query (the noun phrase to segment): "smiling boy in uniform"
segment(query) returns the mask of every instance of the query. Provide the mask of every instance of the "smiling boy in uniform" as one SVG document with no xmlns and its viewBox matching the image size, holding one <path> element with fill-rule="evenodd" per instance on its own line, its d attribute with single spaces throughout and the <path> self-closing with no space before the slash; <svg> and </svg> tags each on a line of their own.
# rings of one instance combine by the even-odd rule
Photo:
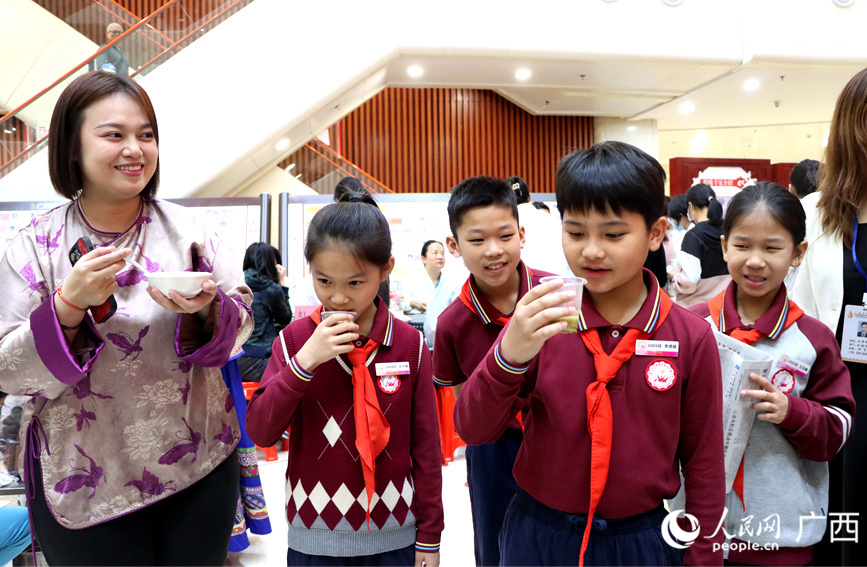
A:
<svg viewBox="0 0 867 567">
<path fill-rule="evenodd" d="M 455 406 L 456 431 L 469 443 L 485 443 L 498 438 L 512 419 L 514 405 L 524 394 L 529 411 L 524 421 L 524 437 L 513 472 L 519 488 L 506 513 L 500 547 L 503 565 L 642 565 L 675 564 L 681 561 L 680 552 L 663 542 L 661 530 L 666 513 L 662 500 L 673 497 L 680 487 L 679 469 L 685 476 L 686 512 L 698 520 L 700 532 L 687 550 L 685 562 L 696 565 L 722 565 L 722 554 L 712 544 L 722 542 L 722 533 L 713 534 L 724 510 L 725 476 L 723 463 L 722 398 L 718 350 L 712 331 L 704 321 L 672 303 L 650 272 L 642 267 L 649 251 L 659 248 L 667 228 L 663 208 L 665 172 L 656 160 L 637 148 L 620 142 L 605 142 L 567 156 L 559 164 L 556 184 L 557 204 L 562 216 L 564 254 L 574 274 L 587 280 L 576 334 L 562 333 L 567 323 L 554 320 L 575 313 L 575 307 L 559 307 L 575 292 L 556 292 L 558 281 L 535 286 L 518 302 L 508 326 L 465 384 Z"/>
<path fill-rule="evenodd" d="M 458 299 L 452 302 L 438 317 L 433 359 L 434 382 L 441 387 L 454 386 L 457 393 L 497 338 L 521 297 L 549 273 L 530 269 L 520 260 L 525 231 L 519 227 L 516 195 L 505 180 L 481 176 L 466 179 L 452 189 L 448 205 L 449 223 L 453 234 L 445 239 L 449 252 L 456 257 L 462 258 L 471 275 L 464 284 Z M 521 425 L 517 417 L 523 402 L 518 398 L 506 425 L 497 437 L 478 446 L 470 445 L 466 449 L 467 472 L 473 517 L 476 565 L 499 565 L 499 534 L 506 508 L 517 490 L 512 470 L 522 437 Z"/>
</svg>

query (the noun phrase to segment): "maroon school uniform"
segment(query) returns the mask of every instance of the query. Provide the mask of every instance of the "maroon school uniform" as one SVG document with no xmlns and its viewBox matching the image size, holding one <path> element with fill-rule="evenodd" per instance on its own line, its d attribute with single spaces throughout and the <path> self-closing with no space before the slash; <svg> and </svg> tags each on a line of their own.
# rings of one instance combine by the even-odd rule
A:
<svg viewBox="0 0 867 567">
<path fill-rule="evenodd" d="M 516 414 L 522 409 L 523 399 L 517 398 L 508 430 L 496 442 L 480 446 L 469 445 L 466 450 L 467 479 L 470 496 L 473 521 L 476 565 L 499 565 L 499 536 L 507 508 L 517 489 L 512 470 L 520 446 L 522 430 Z M 450 304 L 438 318 L 434 352 L 434 383 L 445 387 L 463 384 L 483 359 L 489 348 L 496 340 L 511 314 L 503 314 L 487 300 L 476 285 L 475 278 L 471 275 L 465 284 L 461 296 Z M 519 280 L 518 300 L 542 278 L 550 273 L 533 270 L 520 261 L 516 269 Z"/>
<path fill-rule="evenodd" d="M 818 320 L 806 315 L 788 298 L 785 286 L 780 287 L 766 313 L 751 325 L 743 325 L 737 309 L 737 285 L 732 281 L 724 292 L 709 302 L 689 307 L 691 311 L 704 318 L 720 331 L 775 357 L 767 378 L 788 397 L 788 412 L 780 424 L 755 419 L 753 424 L 739 474 L 726 501 L 728 511 L 722 529 L 733 537 L 728 560 L 751 565 L 805 565 L 812 560 L 812 547 L 821 540 L 826 530 L 828 511 L 829 475 L 827 462 L 838 453 L 850 434 L 855 407 L 849 373 L 841 358 L 839 346 L 832 331 Z M 747 529 L 768 518 L 775 519 L 774 530 Z M 751 542 L 751 546 L 737 546 L 742 542 Z"/>
<path fill-rule="evenodd" d="M 628 328 L 651 331 L 653 341 L 677 342 L 677 356 L 634 356 L 625 362 L 608 385 L 613 415 L 613 437 L 607 483 L 596 510 L 597 517 L 614 519 L 646 513 L 677 493 L 680 486 L 679 467 L 684 471 L 687 500 L 686 512 L 698 518 L 702 533 L 687 551 L 685 563 L 696 565 L 722 564 L 722 553 L 712 551 L 712 543 L 722 543 L 722 533 L 710 539 L 723 514 L 725 495 L 723 456 L 721 381 L 717 344 L 707 322 L 675 305 L 659 324 L 659 287 L 651 272 L 644 270 L 649 296 L 633 319 L 624 325 L 612 325 L 599 315 L 586 293 L 580 314 L 582 329 L 597 328 L 604 351 L 610 354 Z M 594 359 L 578 334 L 559 334 L 549 339 L 528 366 L 518 367 L 500 357 L 496 343 L 464 386 L 454 408 L 457 431 L 467 443 L 485 443 L 499 437 L 511 421 L 513 404 L 521 389 L 527 388 L 529 412 L 524 421 L 524 439 L 513 471 L 519 486 L 542 504 L 572 514 L 589 513 L 591 442 L 588 432 L 586 390 L 596 379 Z"/>
<path fill-rule="evenodd" d="M 476 285 L 474 276 L 470 275 L 469 281 L 473 310 L 459 298 L 453 301 L 438 317 L 433 360 L 433 380 L 437 386 L 453 386 L 463 384 L 478 366 L 503 329 L 503 324 L 512 314 L 502 314 L 485 298 Z M 520 284 L 517 299 L 519 300 L 544 277 L 554 274 L 529 268 L 521 261 L 517 267 Z M 521 425 L 515 417 L 508 426 L 520 430 Z"/>
<path fill-rule="evenodd" d="M 352 364 L 342 355 L 320 365 L 311 373 L 298 365 L 294 356 L 317 327 L 310 316 L 291 323 L 273 343 L 271 358 L 259 386 L 250 402 L 247 423 L 249 435 L 260 446 L 273 445 L 287 428 L 291 428 L 286 491 L 290 548 L 306 554 L 352 557 L 381 553 L 414 545 L 421 551 L 438 551 L 443 525 L 441 455 L 435 395 L 431 377 L 430 356 L 419 332 L 406 323 L 395 320 L 383 303 L 379 302 L 369 338 L 381 344 L 367 363 L 380 407 L 390 427 L 390 439 L 376 460 L 375 490 L 370 507 L 370 525 L 366 523 L 367 494 L 356 439 L 353 405 Z M 403 363 L 408 374 L 380 378 L 380 363 Z M 355 345 L 360 347 L 365 340 L 363 336 Z"/>
</svg>

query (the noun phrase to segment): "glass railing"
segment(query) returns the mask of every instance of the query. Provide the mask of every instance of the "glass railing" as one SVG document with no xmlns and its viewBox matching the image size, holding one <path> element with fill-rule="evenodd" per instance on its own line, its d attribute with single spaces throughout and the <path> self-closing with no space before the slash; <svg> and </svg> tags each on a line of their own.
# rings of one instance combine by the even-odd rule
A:
<svg viewBox="0 0 867 567">
<path fill-rule="evenodd" d="M 358 178 L 366 187 L 375 193 L 390 193 L 394 192 L 377 179 L 345 159 L 327 145 L 317 139 L 313 140 L 282 161 L 279 166 L 289 174 L 310 187 L 319 194 L 333 194 L 336 184 L 342 179 L 349 176 Z"/>
<path fill-rule="evenodd" d="M 0 179 L 46 146 L 48 134 L 47 120 L 41 119 L 39 124 L 31 123 L 29 110 L 39 107 L 51 109 L 65 86 L 78 75 L 94 68 L 103 67 L 119 72 L 124 72 L 135 78 L 146 75 L 253 0 L 147 0 L 134 3 L 140 9 L 152 4 L 155 9 L 144 18 L 140 18 L 119 3 L 112 0 L 95 0 L 87 3 L 64 0 L 36 0 L 37 4 L 49 11 L 100 47 L 84 61 L 68 61 L 68 71 L 31 96 L 27 101 L 0 118 Z M 106 45 L 106 29 L 109 24 L 119 24 L 124 32 Z"/>
</svg>

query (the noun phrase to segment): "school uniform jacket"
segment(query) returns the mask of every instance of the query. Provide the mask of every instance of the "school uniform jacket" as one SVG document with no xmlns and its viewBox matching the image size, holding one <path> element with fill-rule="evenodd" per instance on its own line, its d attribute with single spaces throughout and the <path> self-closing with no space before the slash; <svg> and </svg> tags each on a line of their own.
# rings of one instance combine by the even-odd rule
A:
<svg viewBox="0 0 867 567">
<path fill-rule="evenodd" d="M 502 325 L 496 323 L 497 320 L 512 315 L 499 312 L 482 294 L 475 282 L 475 278 L 471 274 L 469 281 L 472 300 L 476 310 L 471 309 L 459 299 L 452 302 L 439 317 L 433 358 L 434 382 L 437 386 L 451 386 L 463 384 L 480 363 L 503 329 Z M 552 274 L 531 269 L 521 261 L 518 265 L 519 289 L 517 300 L 521 299 L 530 289 L 539 283 L 539 279 Z M 521 430 L 520 422 L 515 418 L 510 422 L 509 427 Z M 520 409 L 516 408 L 515 415 Z"/>
<path fill-rule="evenodd" d="M 613 439 L 608 480 L 595 514 L 601 518 L 620 518 L 650 511 L 676 494 L 680 486 L 679 465 L 686 475 L 687 511 L 699 520 L 702 533 L 687 552 L 686 563 L 695 565 L 722 564 L 722 555 L 712 551 L 712 543 L 722 541 L 722 534 L 709 538 L 722 515 L 725 495 L 723 457 L 721 386 L 718 349 L 711 330 L 701 319 L 674 304 L 662 325 L 657 323 L 660 287 L 651 272 L 643 270 L 648 297 L 633 319 L 624 325 L 612 325 L 599 314 L 586 293 L 580 313 L 582 328 L 597 328 L 604 351 L 611 353 L 627 328 L 655 329 L 651 340 L 676 341 L 679 349 L 676 357 L 634 356 L 625 362 L 608 386 L 613 413 Z M 575 514 L 586 514 L 589 508 L 591 439 L 587 431 L 586 389 L 597 378 L 593 358 L 578 334 L 559 334 L 549 339 L 527 366 L 518 366 L 499 357 L 498 340 L 462 389 L 455 406 L 455 428 L 467 443 L 482 444 L 498 438 L 510 422 L 512 405 L 521 387 L 528 390 L 529 413 L 524 420 L 524 438 L 514 469 L 515 480 L 526 492 L 547 506 Z M 650 387 L 647 377 L 654 363 L 662 360 L 674 370 L 675 380 L 665 392 Z"/>
<path fill-rule="evenodd" d="M 811 560 L 811 546 L 821 540 L 826 524 L 825 518 L 800 521 L 803 516 L 828 516 L 828 461 L 841 449 L 850 432 L 855 405 L 851 389 L 849 372 L 843 362 L 834 335 L 826 325 L 805 314 L 785 330 L 780 330 L 787 313 L 788 297 L 782 285 L 769 310 L 752 325 L 742 325 L 736 305 L 736 284 L 732 282 L 726 290 L 719 330 L 727 334 L 738 328 L 758 330 L 763 336 L 751 346 L 774 356 L 775 360 L 769 375 L 772 382 L 788 396 L 789 408 L 785 418 L 779 425 L 756 419 L 753 424 L 744 458 L 744 498 L 747 510 L 733 489 L 727 496 L 726 531 L 738 540 L 764 544 L 777 543 L 780 548 L 779 552 L 755 550 L 731 553 L 728 558 L 739 563 L 766 565 L 785 564 L 803 564 Z M 785 354 L 810 368 L 803 376 L 790 370 L 780 358 Z M 706 303 L 690 309 L 714 324 Z M 778 529 L 758 530 L 758 526 L 778 514 Z"/>
<path fill-rule="evenodd" d="M 371 555 L 415 545 L 420 550 L 437 551 L 443 526 L 441 452 L 435 396 L 431 376 L 430 355 L 418 331 L 396 319 L 379 300 L 370 338 L 380 343 L 368 364 L 380 407 L 390 426 L 390 440 L 375 462 L 376 489 L 370 507 L 370 523 L 365 522 L 367 499 L 361 463 L 356 447 L 351 364 L 343 354 L 309 372 L 296 363 L 294 356 L 317 327 L 310 317 L 295 321 L 283 330 L 272 346 L 272 357 L 251 400 L 246 425 L 251 438 L 260 446 L 273 445 L 287 428 L 291 429 L 286 490 L 286 510 L 289 526 L 288 547 L 305 554 L 349 557 Z M 399 376 L 399 387 L 392 394 L 393 383 L 383 386 L 377 376 L 376 364 L 388 362 L 408 362 L 410 374 Z M 356 346 L 363 346 L 365 338 L 361 338 Z"/>
</svg>

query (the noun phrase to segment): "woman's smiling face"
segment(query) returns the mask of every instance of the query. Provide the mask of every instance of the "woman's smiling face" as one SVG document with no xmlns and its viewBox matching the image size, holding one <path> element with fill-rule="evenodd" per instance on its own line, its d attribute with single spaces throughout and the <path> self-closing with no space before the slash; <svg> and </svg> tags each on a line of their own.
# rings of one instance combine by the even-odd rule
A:
<svg viewBox="0 0 867 567">
<path fill-rule="evenodd" d="M 111 202 L 118 202 L 138 197 L 155 173 L 158 159 L 158 149 L 152 126 L 142 107 L 132 98 L 123 94 L 114 94 L 101 99 L 86 108 L 80 134 L 81 148 L 78 160 L 83 179 L 82 194 L 85 198 Z"/>
</svg>

